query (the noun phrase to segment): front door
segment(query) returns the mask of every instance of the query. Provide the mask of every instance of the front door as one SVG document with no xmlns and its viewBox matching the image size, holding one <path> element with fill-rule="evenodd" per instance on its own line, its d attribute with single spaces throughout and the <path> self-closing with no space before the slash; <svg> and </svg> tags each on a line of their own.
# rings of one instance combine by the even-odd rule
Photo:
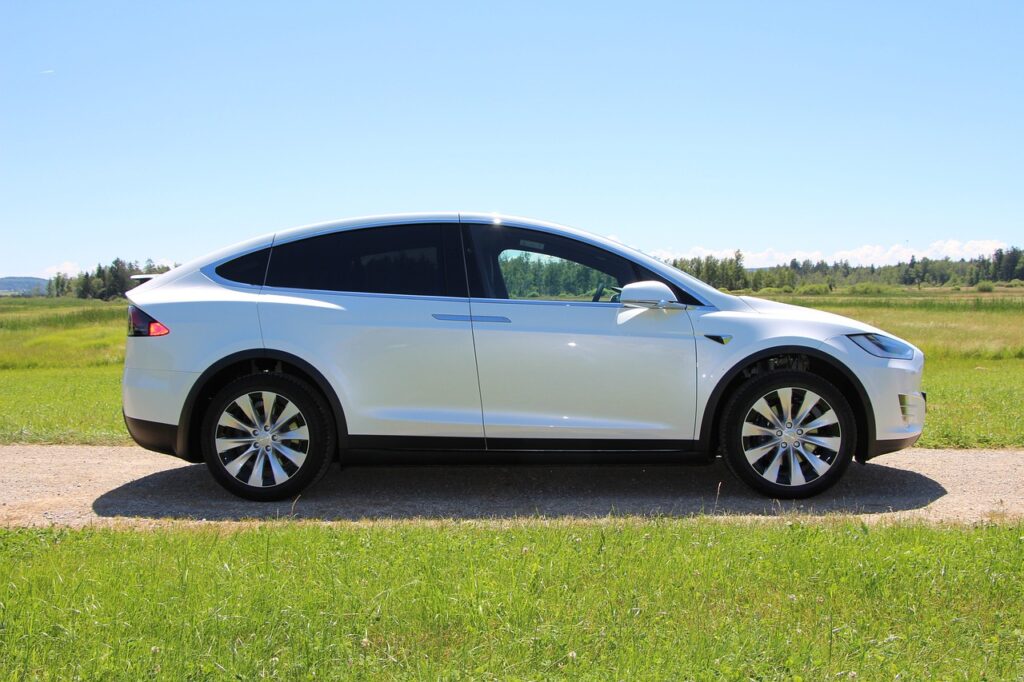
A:
<svg viewBox="0 0 1024 682">
<path fill-rule="evenodd" d="M 487 448 L 622 448 L 685 448 L 693 438 L 696 372 L 694 332 L 686 311 L 621 307 L 617 293 L 625 284 L 655 277 L 641 266 L 598 247 L 563 236 L 509 226 L 472 224 L 463 226 L 471 295 L 470 302 Z"/>
</svg>

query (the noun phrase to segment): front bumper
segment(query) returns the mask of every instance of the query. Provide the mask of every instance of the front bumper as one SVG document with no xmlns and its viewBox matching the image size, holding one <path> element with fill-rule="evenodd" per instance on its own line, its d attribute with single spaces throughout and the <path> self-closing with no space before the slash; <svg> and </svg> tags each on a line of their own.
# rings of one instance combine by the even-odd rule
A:
<svg viewBox="0 0 1024 682">
<path fill-rule="evenodd" d="M 888 453 L 893 452 L 911 447 L 920 439 L 921 432 L 908 437 L 895 439 L 875 440 L 870 443 L 868 448 L 862 461 L 866 461 L 878 456 Z"/>
<path fill-rule="evenodd" d="M 926 397 L 921 388 L 925 357 L 919 349 L 915 349 L 914 358 L 907 360 L 878 358 L 866 352 L 845 336 L 838 336 L 823 342 L 826 349 L 851 369 L 861 383 L 870 404 L 869 434 L 865 443 L 858 447 L 857 459 L 862 462 L 880 455 L 909 447 L 916 443 L 922 434 L 925 418 Z"/>
</svg>

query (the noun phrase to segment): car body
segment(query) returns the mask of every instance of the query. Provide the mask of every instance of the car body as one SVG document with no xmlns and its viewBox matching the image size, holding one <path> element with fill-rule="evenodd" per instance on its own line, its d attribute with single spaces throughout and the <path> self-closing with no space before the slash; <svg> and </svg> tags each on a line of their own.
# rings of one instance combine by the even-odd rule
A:
<svg viewBox="0 0 1024 682">
<path fill-rule="evenodd" d="M 434 213 L 359 218 L 296 228 L 256 238 L 187 263 L 130 291 L 130 326 L 123 382 L 124 413 L 129 432 L 142 447 L 208 463 L 217 478 L 236 494 L 263 500 L 294 494 L 317 477 L 297 474 L 307 459 L 316 459 L 317 476 L 338 453 L 371 449 L 423 451 L 583 451 L 697 453 L 711 460 L 721 451 L 737 475 L 766 494 L 789 498 L 813 494 L 832 484 L 852 457 L 861 461 L 914 444 L 923 429 L 925 397 L 921 389 L 922 351 L 871 326 L 833 314 L 719 291 L 668 265 L 615 241 L 553 223 L 490 214 Z M 270 422 L 301 404 L 303 416 L 292 421 L 292 456 L 282 455 Z M 800 439 L 797 416 L 818 429 Z M 282 391 L 261 393 L 260 376 Z M 752 388 L 766 393 L 738 399 Z"/>
</svg>

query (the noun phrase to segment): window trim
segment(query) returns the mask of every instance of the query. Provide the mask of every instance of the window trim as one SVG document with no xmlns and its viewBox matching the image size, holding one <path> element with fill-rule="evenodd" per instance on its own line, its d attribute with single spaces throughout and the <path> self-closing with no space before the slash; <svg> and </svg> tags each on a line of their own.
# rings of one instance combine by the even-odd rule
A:
<svg viewBox="0 0 1024 682">
<path fill-rule="evenodd" d="M 257 285 L 228 279 L 216 272 L 217 268 L 231 261 L 265 249 L 272 249 L 273 242 L 243 251 L 233 253 L 199 268 L 199 272 L 214 282 L 224 286 L 246 290 L 260 290 L 264 288 L 265 284 L 267 271 L 269 270 L 270 254 L 267 260 L 267 267 L 264 272 L 263 283 Z"/>
<path fill-rule="evenodd" d="M 208 269 L 222 282 L 247 287 L 262 287 L 266 280 L 272 252 L 272 243 L 267 245 L 247 251 L 234 254 L 213 264 L 206 266 L 200 270 L 204 272 Z M 218 269 L 227 264 L 253 254 L 258 253 L 262 251 L 267 251 L 267 255 L 263 273 L 260 283 L 257 284 L 231 279 L 218 272 Z"/>
<path fill-rule="evenodd" d="M 309 294 L 309 295 L 328 296 L 364 297 L 429 301 L 468 301 L 469 297 L 453 296 L 425 295 L 350 291 L 298 288 L 264 285 L 262 293 L 271 293 L 275 292 Z"/>
</svg>

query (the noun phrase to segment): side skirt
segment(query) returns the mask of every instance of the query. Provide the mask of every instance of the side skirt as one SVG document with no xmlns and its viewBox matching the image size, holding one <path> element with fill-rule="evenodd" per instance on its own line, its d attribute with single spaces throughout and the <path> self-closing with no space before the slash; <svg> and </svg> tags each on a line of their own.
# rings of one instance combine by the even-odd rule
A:
<svg viewBox="0 0 1024 682">
<path fill-rule="evenodd" d="M 628 464 L 706 464 L 714 459 L 700 449 L 698 441 L 671 440 L 572 439 L 492 439 L 448 437 L 388 436 L 349 435 L 348 439 L 349 449 L 341 454 L 343 464 L 535 464 L 588 464 L 605 463 Z"/>
</svg>

